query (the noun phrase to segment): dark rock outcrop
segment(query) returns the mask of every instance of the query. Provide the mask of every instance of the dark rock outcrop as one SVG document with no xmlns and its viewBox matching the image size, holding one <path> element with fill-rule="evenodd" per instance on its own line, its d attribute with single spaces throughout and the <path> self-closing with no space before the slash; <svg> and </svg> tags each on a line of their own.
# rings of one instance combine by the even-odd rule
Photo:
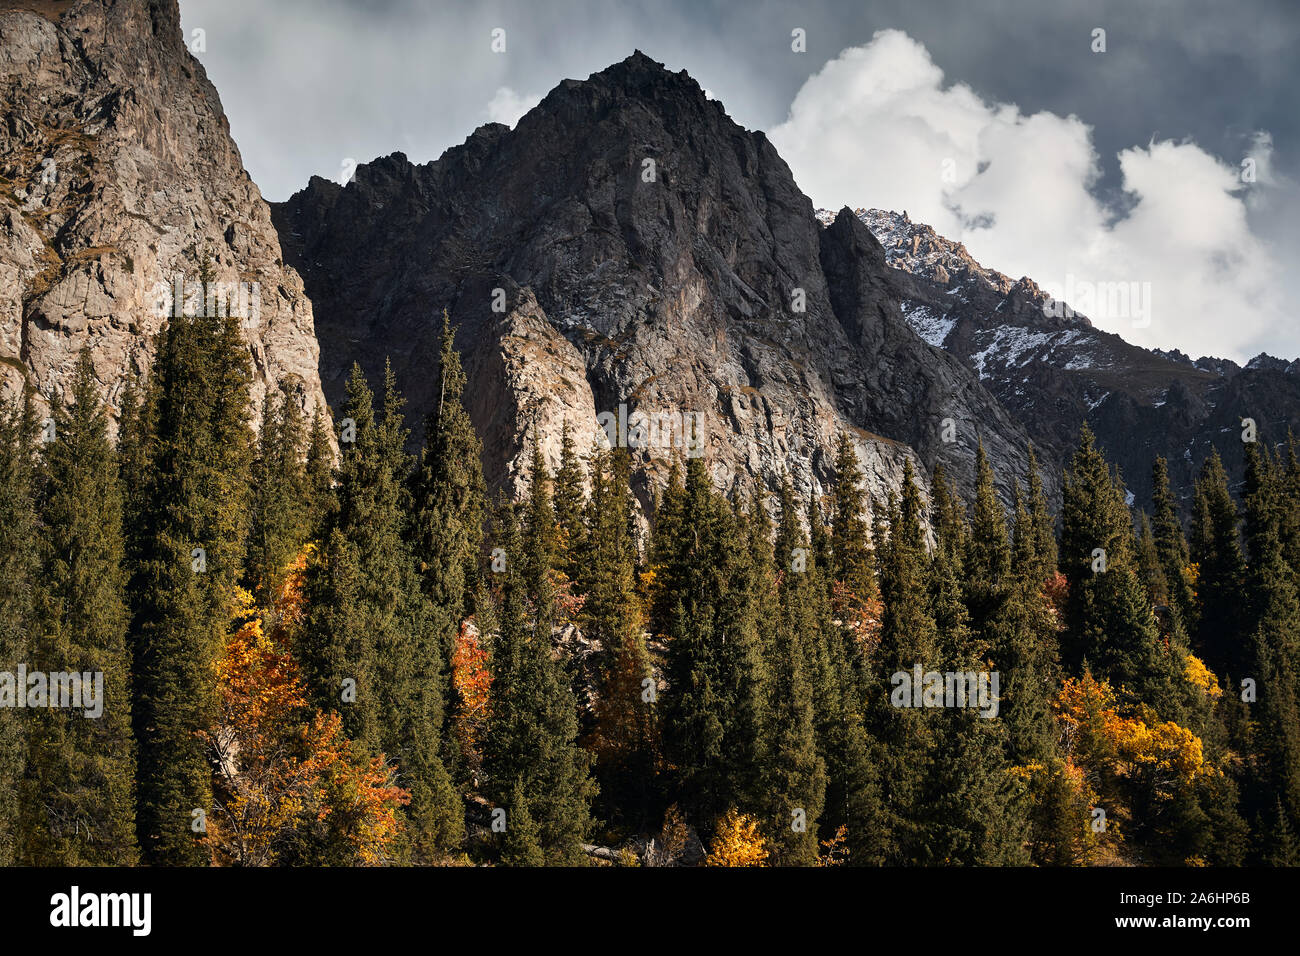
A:
<svg viewBox="0 0 1300 956">
<path fill-rule="evenodd" d="M 562 82 L 513 129 L 486 125 L 435 162 L 415 167 L 399 153 L 360 167 L 346 188 L 317 178 L 273 213 L 288 257 L 302 274 L 315 307 L 325 393 L 336 400 L 354 358 L 374 377 L 390 358 L 415 416 L 429 410 L 441 309 L 450 310 L 470 377 L 468 397 L 474 422 L 485 438 L 485 465 L 492 484 L 509 487 L 518 479 L 529 427 L 554 463 L 562 421 L 574 426 L 580 449 L 597 438 L 600 413 L 698 414 L 705 455 L 718 488 L 747 488 L 756 476 L 771 488 L 787 470 L 804 498 L 823 493 L 837 433 L 853 435 L 873 494 L 882 498 L 899 485 L 906 456 L 919 456 L 921 479 L 941 460 L 962 487 L 970 489 L 975 442 L 982 436 L 1005 481 L 1024 476 L 1026 435 L 963 364 L 914 335 L 900 311 L 882 250 L 870 233 L 847 212 L 824 233 L 787 167 L 762 133 L 743 130 L 684 73 L 673 74 L 639 53 L 585 80 Z M 675 450 L 658 447 L 637 453 L 639 492 L 644 504 Z"/>
</svg>

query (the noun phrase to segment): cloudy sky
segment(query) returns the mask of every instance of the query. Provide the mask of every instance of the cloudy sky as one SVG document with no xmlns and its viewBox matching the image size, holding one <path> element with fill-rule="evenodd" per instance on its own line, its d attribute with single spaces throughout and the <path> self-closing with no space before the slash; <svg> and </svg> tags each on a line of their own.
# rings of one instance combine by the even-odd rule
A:
<svg viewBox="0 0 1300 956">
<path fill-rule="evenodd" d="M 283 200 L 317 174 L 338 180 L 355 163 L 400 150 L 417 163 L 434 159 L 485 121 L 513 122 L 562 79 L 587 77 L 638 48 L 675 70 L 686 68 L 743 126 L 766 131 L 816 205 L 901 209 L 965 245 L 984 265 L 1056 289 L 1123 282 L 1144 290 L 1151 315 L 1096 317 L 1096 323 L 1140 344 L 1245 359 L 1261 351 L 1300 357 L 1300 328 L 1292 291 L 1300 292 L 1300 61 L 1300 6 L 1292 2 L 1042 2 L 1038 0 L 806 0 L 799 2 L 704 0 L 527 0 L 516 2 L 382 0 L 181 0 L 184 29 L 204 31 L 196 54 L 217 86 L 246 165 L 268 199 Z M 806 51 L 791 50 L 795 29 L 805 31 Z M 496 29 L 504 30 L 505 52 L 492 50 Z"/>
</svg>

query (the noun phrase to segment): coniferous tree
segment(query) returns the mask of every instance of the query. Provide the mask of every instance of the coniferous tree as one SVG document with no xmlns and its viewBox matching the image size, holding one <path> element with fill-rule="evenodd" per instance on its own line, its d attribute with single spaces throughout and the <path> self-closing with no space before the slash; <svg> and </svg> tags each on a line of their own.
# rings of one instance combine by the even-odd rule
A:
<svg viewBox="0 0 1300 956">
<path fill-rule="evenodd" d="M 973 632 L 978 636 L 978 646 L 987 649 L 1000 676 L 1001 692 L 1000 720 L 1006 724 L 1008 755 L 1016 764 L 1050 760 L 1055 754 L 1055 727 L 1050 704 L 1056 681 L 1057 651 L 1054 619 L 1046 609 L 1041 587 L 1047 570 L 1042 552 L 1055 553 L 1054 547 L 1047 548 L 1039 536 L 1040 525 L 1021 503 L 1017 524 L 1025 528 L 1020 537 L 1020 552 L 1015 555 L 1009 543 L 1005 512 L 996 496 L 993 471 L 981 446 L 977 454 L 977 483 L 972 525 L 965 558 L 966 604 Z"/>
<path fill-rule="evenodd" d="M 933 669 L 942 651 L 927 591 L 929 564 L 921 523 L 921 501 L 910 459 L 905 464 L 900 498 L 890 500 L 886 516 L 881 518 L 875 537 L 885 543 L 878 548 L 880 583 L 884 607 L 880 638 L 873 666 L 873 684 L 867 699 L 867 729 L 875 746 L 874 761 L 879 768 L 883 808 L 882 857 L 887 864 L 919 863 L 924 859 L 922 820 L 925 789 L 935 738 L 933 711 L 908 705 L 912 699 L 895 675 L 912 676 L 918 664 L 923 671 Z"/>
<path fill-rule="evenodd" d="M 873 567 L 865 509 L 865 493 L 861 490 L 862 474 L 853 442 L 847 434 L 841 433 L 836 449 L 832 507 L 832 534 L 831 543 L 833 580 L 839 581 L 860 599 L 870 599 L 878 594 Z"/>
<path fill-rule="evenodd" d="M 463 836 L 463 811 L 442 759 L 446 661 L 432 611 L 421 588 L 416 559 L 406 541 L 406 517 L 411 510 L 406 484 L 410 461 L 404 450 L 407 435 L 391 370 L 386 370 L 384 408 L 376 415 L 372 395 L 359 366 L 354 366 L 340 423 L 343 460 L 339 475 L 337 512 L 330 518 L 322 550 L 310 567 L 307 589 L 309 611 L 301 654 L 314 706 L 341 713 L 346 734 L 372 755 L 382 754 L 396 762 L 412 799 L 406 813 L 411 826 L 410 847 L 417 859 L 431 859 L 457 845 Z"/>
<path fill-rule="evenodd" d="M 1247 603 L 1244 591 L 1245 565 L 1239 534 L 1239 516 L 1228 487 L 1227 476 L 1216 448 L 1203 464 L 1195 485 L 1189 553 L 1196 568 L 1196 647 L 1212 670 L 1234 677 L 1244 674 L 1252 665 L 1248 634 L 1243 632 L 1241 610 Z"/>
<path fill-rule="evenodd" d="M 1156 550 L 1168 589 L 1169 605 L 1172 613 L 1177 615 L 1184 630 L 1189 633 L 1196 627 L 1196 605 L 1189 574 L 1191 560 L 1176 503 L 1169 484 L 1167 463 L 1163 457 L 1157 457 L 1153 466 L 1153 511 L 1151 523 Z"/>
<path fill-rule="evenodd" d="M 301 412 L 283 384 L 278 395 L 269 389 L 263 403 L 262 424 L 251 474 L 252 500 L 247 579 L 261 608 L 271 607 L 289 568 L 306 542 L 311 531 L 312 499 L 308 485 L 304 459 L 305 451 Z"/>
<path fill-rule="evenodd" d="M 1028 449 L 1028 504 L 1031 520 L 1033 551 L 1040 563 L 1039 572 L 1041 576 L 1049 575 L 1057 571 L 1058 559 L 1058 549 L 1054 523 L 1049 508 L 1035 452 L 1031 443 Z"/>
<path fill-rule="evenodd" d="M 43 480 L 38 503 L 42 518 L 30 668 L 45 673 L 63 672 L 82 675 L 83 708 L 32 711 L 29 730 L 27 771 L 21 796 L 28 815 L 24 859 L 31 865 L 130 865 L 136 862 L 134 759 L 126 634 L 128 619 L 122 526 L 122 503 L 114 452 L 107 435 L 107 420 L 98 396 L 89 350 L 82 350 L 71 390 L 71 409 L 56 401 L 52 410 L 53 439 L 43 444 Z M 95 714 L 85 694 L 96 691 Z"/>
<path fill-rule="evenodd" d="M 676 769 L 674 785 L 678 802 L 706 835 L 732 802 L 744 808 L 755 808 L 760 785 L 756 773 L 763 708 L 763 675 L 758 636 L 751 601 L 740 584 L 749 576 L 750 541 L 739 531 L 731 508 L 712 491 L 702 458 L 689 458 L 684 488 L 670 483 L 661 503 L 655 546 L 660 615 L 656 627 L 668 643 L 665 672 L 668 688 L 662 701 L 665 758 Z"/>
<path fill-rule="evenodd" d="M 417 554 L 424 567 L 423 579 L 426 595 L 443 618 L 439 623 L 445 654 L 450 652 L 450 644 L 461 621 L 471 611 L 475 578 L 481 561 L 486 495 L 481 463 L 481 444 L 462 401 L 466 378 L 454 340 L 454 331 L 444 309 L 437 387 L 437 400 L 425 423 L 425 444 L 415 486 L 416 510 L 413 540 Z"/>
<path fill-rule="evenodd" d="M 584 565 L 583 548 L 585 541 L 586 526 L 584 522 L 585 500 L 582 469 L 578 459 L 570 425 L 567 419 L 562 424 L 560 461 L 554 479 L 554 509 L 559 536 L 560 568 L 569 580 L 578 580 Z"/>
<path fill-rule="evenodd" d="M 494 541 L 504 552 L 497 634 L 492 649 L 494 705 L 486 745 L 487 788 L 495 800 L 526 806 L 529 825 L 536 827 L 536 843 L 548 865 L 576 865 L 586 861 L 581 845 L 590 826 L 589 806 L 596 789 L 589 776 L 590 756 L 577 745 L 578 725 L 576 701 L 558 662 L 553 657 L 549 613 L 536 610 L 537 595 L 530 595 L 525 581 L 530 557 L 539 554 L 539 542 L 521 534 L 513 505 L 500 507 Z"/>
<path fill-rule="evenodd" d="M 1094 443 L 1092 432 L 1085 423 L 1079 445 L 1066 476 L 1062 510 L 1061 562 L 1070 590 L 1065 616 L 1069 641 L 1063 648 L 1067 666 L 1075 671 L 1090 663 L 1094 672 L 1169 716 L 1178 698 L 1176 683 L 1181 679 L 1182 659 L 1175 649 L 1161 638 L 1153 608 L 1139 577 L 1133 537 L 1133 523 L 1125 501 L 1123 487 Z"/>
<path fill-rule="evenodd" d="M 1170 588 L 1161 560 L 1150 521 L 1145 511 L 1140 511 L 1138 515 L 1137 535 L 1134 543 L 1136 564 L 1139 578 L 1143 584 L 1153 605 L 1167 610 L 1170 602 Z"/>
<path fill-rule="evenodd" d="M 153 421 L 146 485 L 132 531 L 138 542 L 130 548 L 136 562 L 131 587 L 134 696 L 132 713 L 138 748 L 137 829 L 143 856 L 153 864 L 194 865 L 207 859 L 200 841 L 205 813 L 211 809 L 211 769 L 197 732 L 208 727 L 215 713 L 215 660 L 223 648 L 245 552 L 248 515 L 247 478 L 252 458 L 248 387 L 252 376 L 237 317 L 174 316 L 160 337 L 150 387 L 154 394 L 145 401 Z"/>
<path fill-rule="evenodd" d="M 1294 832 L 1300 821 L 1300 694 L 1295 675 L 1300 672 L 1300 601 L 1285 559 L 1281 540 L 1284 475 L 1253 442 L 1246 447 L 1246 532 L 1250 555 L 1246 592 L 1252 599 L 1249 612 L 1254 665 L 1240 674 L 1255 679 L 1258 690 L 1256 744 L 1262 757 L 1261 772 L 1250 781 L 1249 794 L 1256 815 L 1266 814 L 1270 795 L 1280 806 L 1268 821 L 1275 833 Z"/>
<path fill-rule="evenodd" d="M 333 472 L 334 456 L 322 407 L 316 406 L 307 438 L 307 449 L 303 468 L 304 492 L 306 499 L 307 527 L 308 537 L 315 539 L 321 536 L 328 520 L 337 505 L 333 491 Z"/>
<path fill-rule="evenodd" d="M 34 618 L 33 589 L 39 561 L 35 547 L 34 472 L 33 442 L 37 430 L 29 393 L 16 405 L 0 398 L 0 672 L 16 676 L 19 665 L 30 661 L 30 633 Z M 26 727 L 22 717 L 31 712 L 14 710 L 18 695 L 28 692 L 15 681 L 13 686 L 0 686 L 0 866 L 10 866 L 19 861 L 22 852 L 19 789 L 26 762 Z"/>
<path fill-rule="evenodd" d="M 142 543 L 142 536 L 134 530 L 142 527 L 145 496 L 147 492 L 152 461 L 152 442 L 156 428 L 157 390 L 149 387 L 132 367 L 123 390 L 119 415 L 116 451 L 119 477 L 122 489 L 123 515 L 127 561 L 129 570 L 137 570 L 141 563 L 136 547 Z"/>
<path fill-rule="evenodd" d="M 657 693 L 644 637 L 645 617 L 636 588 L 636 547 L 629 530 L 634 506 L 629 487 L 630 459 L 626 448 L 594 455 L 591 462 L 592 494 L 587 508 L 589 533 L 583 555 L 581 581 L 585 598 L 581 618 L 585 634 L 600 643 L 602 650 L 598 664 L 600 685 L 596 719 L 596 771 L 607 819 L 622 818 L 647 826 L 655 787 L 655 730 L 654 709 Z M 568 531 L 561 525 L 561 540 L 572 540 Z M 565 522 L 575 529 L 581 520 L 570 517 Z M 557 480 L 557 505 L 560 500 Z"/>
<path fill-rule="evenodd" d="M 500 861 L 505 865 L 517 867 L 540 867 L 546 865 L 547 859 L 540 843 L 539 829 L 529 810 L 528 800 L 522 785 L 517 780 L 512 787 L 506 821 L 506 832 Z"/>
<path fill-rule="evenodd" d="M 813 684 L 816 664 L 814 647 L 820 635 L 815 604 L 818 593 L 823 594 L 814 578 L 815 564 L 802 531 L 788 477 L 783 477 L 780 492 L 781 519 L 775 543 L 779 585 L 778 615 L 773 627 L 772 658 L 768 664 L 769 680 L 762 783 L 768 799 L 768 842 L 773 862 L 780 865 L 812 865 L 818 858 L 818 824 L 826 794 L 826 764 L 817 747 Z"/>
</svg>

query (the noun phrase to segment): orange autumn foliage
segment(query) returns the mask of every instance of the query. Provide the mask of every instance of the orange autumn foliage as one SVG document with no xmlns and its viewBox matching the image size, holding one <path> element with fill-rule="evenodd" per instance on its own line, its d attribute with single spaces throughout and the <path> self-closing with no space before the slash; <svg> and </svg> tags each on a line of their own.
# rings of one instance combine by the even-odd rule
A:
<svg viewBox="0 0 1300 956">
<path fill-rule="evenodd" d="M 1117 709 L 1115 696 L 1108 683 L 1096 680 L 1088 671 L 1080 678 L 1066 680 L 1054 704 L 1062 729 L 1066 752 L 1095 771 L 1116 778 L 1148 777 L 1158 797 L 1170 797 L 1175 788 L 1190 782 L 1200 774 L 1215 772 L 1205 762 L 1202 741 L 1190 731 L 1171 721 L 1146 723 L 1142 718 L 1121 716 Z"/>
<path fill-rule="evenodd" d="M 493 676 L 490 669 L 490 656 L 480 642 L 478 630 L 469 618 L 461 624 L 452 652 L 451 665 L 452 684 L 457 696 L 453 725 L 461 754 L 471 771 L 477 773 L 483 762 L 478 747 L 487 728 L 490 703 L 490 693 Z"/>
<path fill-rule="evenodd" d="M 285 843 L 300 829 L 320 824 L 351 860 L 364 865 L 386 862 L 388 848 L 401 828 L 396 808 L 410 801 L 408 794 L 392 783 L 392 772 L 382 757 L 364 758 L 344 736 L 339 715 L 310 714 L 299 669 L 289 650 L 290 636 L 303 620 L 302 583 L 309 550 L 305 548 L 291 567 L 273 608 L 260 611 L 248 591 L 236 590 L 236 627 L 215 667 L 219 713 L 212 729 L 201 734 L 213 754 L 217 811 L 208 821 L 206 840 L 216 865 L 274 866 Z M 264 630 L 264 620 L 275 622 L 269 634 Z"/>
<path fill-rule="evenodd" d="M 847 630 L 856 647 L 858 654 L 864 659 L 870 659 L 879 642 L 883 617 L 883 603 L 879 597 L 863 598 L 842 582 L 837 580 L 833 583 L 832 598 L 832 612 L 834 619 Z"/>
</svg>

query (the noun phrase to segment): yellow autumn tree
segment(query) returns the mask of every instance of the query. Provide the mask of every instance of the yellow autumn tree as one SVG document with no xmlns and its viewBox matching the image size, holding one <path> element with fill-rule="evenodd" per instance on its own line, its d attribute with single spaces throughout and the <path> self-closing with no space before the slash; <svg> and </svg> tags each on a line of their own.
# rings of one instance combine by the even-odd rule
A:
<svg viewBox="0 0 1300 956">
<path fill-rule="evenodd" d="M 1117 708 L 1115 695 L 1107 682 L 1095 680 L 1089 671 L 1080 678 L 1066 680 L 1055 703 L 1057 715 L 1062 725 L 1066 752 L 1087 765 L 1115 776 L 1130 777 L 1145 770 L 1164 796 L 1170 796 L 1173 788 L 1191 781 L 1200 773 L 1212 771 L 1205 764 L 1202 741 L 1192 732 L 1172 721 L 1147 721 L 1139 717 L 1122 717 Z"/>
<path fill-rule="evenodd" d="M 738 811 L 733 807 L 728 810 L 720 820 L 705 860 L 705 865 L 731 867 L 765 866 L 768 853 L 756 819 Z"/>
<path fill-rule="evenodd" d="M 1105 814 L 1100 819 L 1106 838 L 1101 842 L 1118 850 L 1120 836 L 1144 827 L 1155 834 L 1173 823 L 1178 802 L 1191 796 L 1203 778 L 1220 773 L 1206 761 L 1201 738 L 1173 721 L 1161 721 L 1149 707 L 1139 706 L 1132 712 L 1122 712 L 1111 686 L 1086 672 L 1079 678 L 1066 680 L 1054 703 L 1066 756 L 1083 775 L 1079 784 L 1096 795 L 1098 806 L 1092 808 L 1095 820 L 1098 809 Z"/>
<path fill-rule="evenodd" d="M 1192 654 L 1187 654 L 1184 675 L 1186 680 L 1198 689 L 1203 695 L 1211 700 L 1217 700 L 1223 693 L 1216 677 L 1200 659 Z"/>
<path fill-rule="evenodd" d="M 269 866 L 278 863 L 283 848 L 303 830 L 324 834 L 333 858 L 363 865 L 387 862 L 387 847 L 397 838 L 400 823 L 396 808 L 410 801 L 408 793 L 395 785 L 385 759 L 363 757 L 343 735 L 339 716 L 314 714 L 307 707 L 303 682 L 290 650 L 291 634 L 303 622 L 302 585 L 309 549 L 304 549 L 289 569 L 272 608 L 259 610 L 250 592 L 236 589 L 234 629 L 216 666 L 219 712 L 212 728 L 202 733 L 214 761 L 216 812 L 208 819 L 206 841 L 217 865 Z M 263 622 L 274 621 L 268 634 Z"/>
</svg>

